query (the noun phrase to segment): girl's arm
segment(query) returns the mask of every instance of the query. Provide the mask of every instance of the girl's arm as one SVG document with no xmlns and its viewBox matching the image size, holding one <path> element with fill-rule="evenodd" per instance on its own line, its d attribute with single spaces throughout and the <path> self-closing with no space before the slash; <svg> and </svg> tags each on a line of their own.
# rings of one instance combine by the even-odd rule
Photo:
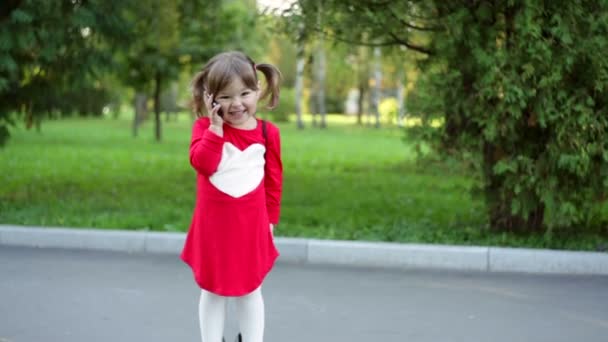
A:
<svg viewBox="0 0 608 342">
<path fill-rule="evenodd" d="M 279 220 L 282 189 L 282 175 L 283 171 L 281 155 L 280 133 L 278 128 L 272 124 L 268 123 L 268 137 L 266 143 L 266 153 L 265 176 L 264 180 L 265 184 L 267 210 L 270 223 L 274 225 L 278 224 Z"/>
<path fill-rule="evenodd" d="M 192 133 L 192 138 L 190 146 L 190 162 L 194 169 L 203 175 L 208 177 L 215 173 L 221 160 L 224 141 L 223 137 L 209 130 L 210 120 L 207 118 L 202 118 L 195 121 Z"/>
</svg>

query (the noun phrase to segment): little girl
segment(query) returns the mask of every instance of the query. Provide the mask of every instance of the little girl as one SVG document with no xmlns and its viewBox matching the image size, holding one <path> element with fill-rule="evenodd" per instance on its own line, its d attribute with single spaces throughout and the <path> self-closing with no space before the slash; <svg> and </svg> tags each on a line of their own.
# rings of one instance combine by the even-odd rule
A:
<svg viewBox="0 0 608 342">
<path fill-rule="evenodd" d="M 192 221 L 181 256 L 182 260 L 192 268 L 195 280 L 201 289 L 199 308 L 200 328 L 203 342 L 222 342 L 227 299 L 235 297 L 237 315 L 244 342 L 262 342 L 264 330 L 264 306 L 261 291 L 261 284 L 279 255 L 273 241 L 273 230 L 279 220 L 282 185 L 282 163 L 280 153 L 280 135 L 277 126 L 255 117 L 258 100 L 268 98 L 268 107 L 273 108 L 278 103 L 280 71 L 270 64 L 256 64 L 242 52 L 225 52 L 213 57 L 192 80 L 193 108 L 198 117 L 194 124 L 190 149 L 190 163 L 197 172 L 197 195 Z M 266 78 L 266 88 L 261 91 L 257 73 L 259 70 Z M 203 118 L 203 106 L 208 115 Z"/>
</svg>

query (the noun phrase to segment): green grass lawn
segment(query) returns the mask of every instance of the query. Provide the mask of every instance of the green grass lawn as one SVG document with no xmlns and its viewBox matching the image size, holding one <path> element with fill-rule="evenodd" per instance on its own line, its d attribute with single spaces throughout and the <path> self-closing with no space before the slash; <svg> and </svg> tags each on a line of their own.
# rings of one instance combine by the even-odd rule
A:
<svg viewBox="0 0 608 342">
<path fill-rule="evenodd" d="M 284 191 L 281 221 L 277 234 L 283 236 L 378 241 L 416 242 L 449 244 L 520 246 L 594 250 L 599 245 L 608 243 L 608 237 L 595 233 L 548 237 L 542 236 L 526 237 L 492 233 L 486 229 L 483 205 L 469 197 L 470 177 L 442 164 L 418 165 L 412 148 L 403 142 L 403 132 L 397 128 L 376 129 L 357 126 L 342 118 L 331 116 L 327 130 L 309 128 L 299 132 L 292 123 L 281 125 L 284 169 Z M 0 153 L 0 223 L 32 225 L 167 231 L 187 231 L 194 200 L 195 174 L 187 161 L 191 122 L 184 116 L 179 122 L 164 123 L 164 138 L 161 144 L 153 140 L 151 122 L 140 128 L 139 138 L 133 138 L 129 121 L 106 119 L 75 119 L 43 122 L 42 133 L 20 127 L 13 128 L 10 142 Z"/>
</svg>

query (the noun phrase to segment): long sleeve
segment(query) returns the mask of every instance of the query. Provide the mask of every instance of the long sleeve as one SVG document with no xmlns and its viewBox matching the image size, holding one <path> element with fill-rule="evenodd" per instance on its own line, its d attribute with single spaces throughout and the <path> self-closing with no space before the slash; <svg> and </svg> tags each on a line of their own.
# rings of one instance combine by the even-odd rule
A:
<svg viewBox="0 0 608 342">
<path fill-rule="evenodd" d="M 283 169 L 281 157 L 281 150 L 280 133 L 278 128 L 268 122 L 268 138 L 266 144 L 266 151 L 265 180 L 266 202 L 268 215 L 270 223 L 277 225 L 279 221 L 281 198 L 282 193 Z"/>
<path fill-rule="evenodd" d="M 194 124 L 192 133 L 192 137 L 190 147 L 190 163 L 198 172 L 208 177 L 216 171 L 222 156 L 222 150 L 224 142 L 224 138 L 219 136 L 208 129 L 210 124 L 209 119 L 205 118 L 197 120 Z"/>
</svg>

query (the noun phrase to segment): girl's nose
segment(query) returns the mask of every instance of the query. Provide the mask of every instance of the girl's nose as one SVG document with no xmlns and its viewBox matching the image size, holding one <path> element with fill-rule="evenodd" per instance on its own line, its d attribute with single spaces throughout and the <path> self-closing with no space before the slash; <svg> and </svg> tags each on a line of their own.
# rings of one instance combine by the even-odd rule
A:
<svg viewBox="0 0 608 342">
<path fill-rule="evenodd" d="M 239 98 L 235 98 L 231 103 L 231 107 L 235 107 L 237 108 L 241 107 L 243 103 L 241 99 Z"/>
</svg>

